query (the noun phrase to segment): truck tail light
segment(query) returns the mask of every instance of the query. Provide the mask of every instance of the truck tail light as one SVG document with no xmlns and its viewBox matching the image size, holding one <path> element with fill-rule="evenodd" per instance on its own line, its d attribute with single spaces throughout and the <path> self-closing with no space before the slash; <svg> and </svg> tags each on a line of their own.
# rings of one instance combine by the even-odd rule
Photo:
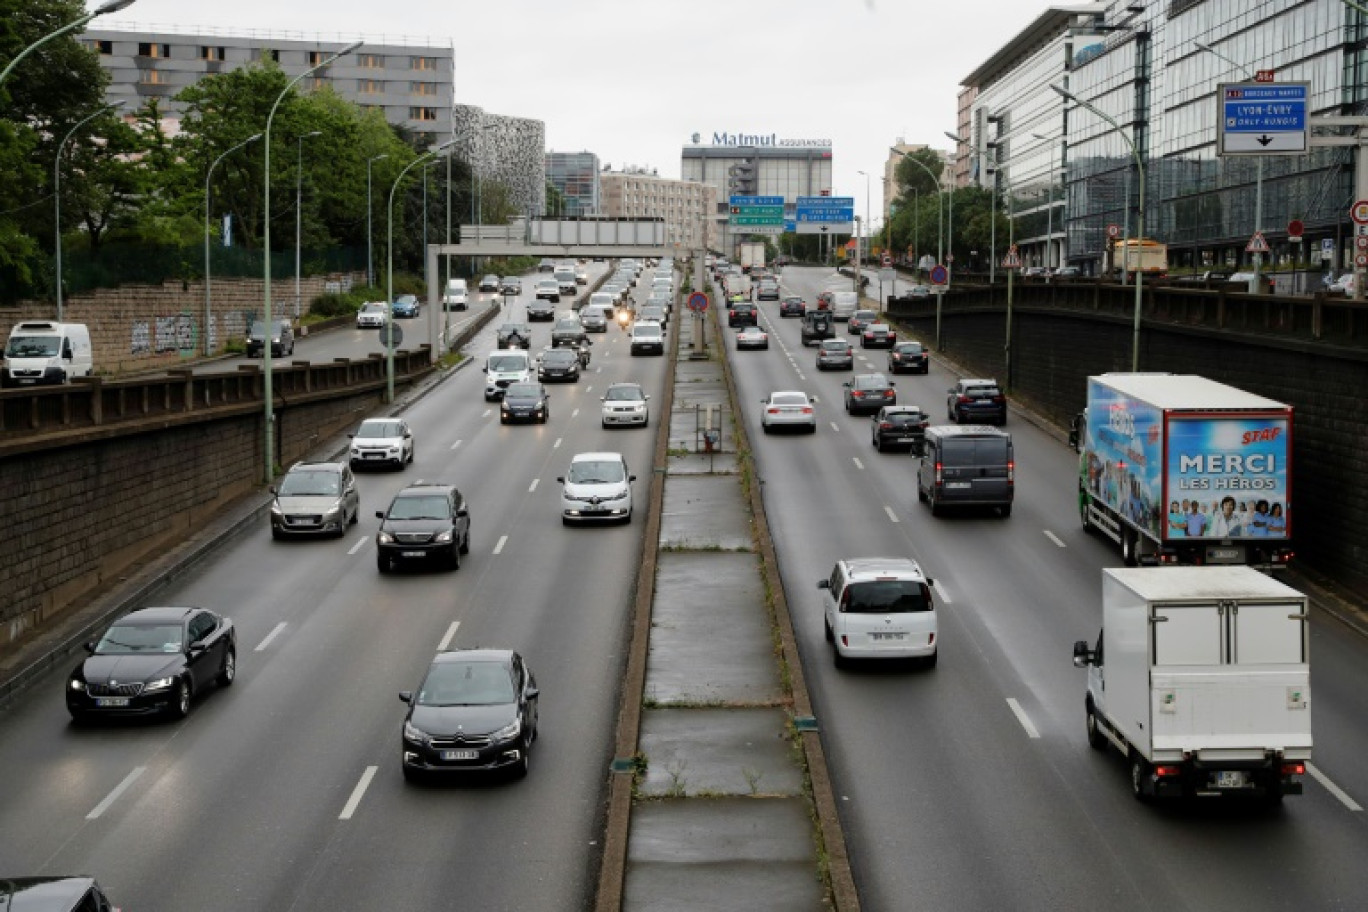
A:
<svg viewBox="0 0 1368 912">
<path fill-rule="evenodd" d="M 1015 465 L 1014 461 L 1009 461 L 1007 465 L 1007 481 L 1009 485 L 1014 483 L 1014 471 Z"/>
<path fill-rule="evenodd" d="M 1163 764 L 1154 766 L 1154 775 L 1158 778 L 1168 778 L 1180 776 L 1182 771 L 1181 766 L 1170 764 Z"/>
<path fill-rule="evenodd" d="M 942 463 L 938 461 L 935 465 L 935 485 L 939 488 L 943 483 Z"/>
<path fill-rule="evenodd" d="M 1285 777 L 1290 776 L 1300 776 L 1305 774 L 1306 770 L 1305 762 L 1297 761 L 1295 762 L 1284 762 L 1281 766 L 1281 775 Z"/>
</svg>

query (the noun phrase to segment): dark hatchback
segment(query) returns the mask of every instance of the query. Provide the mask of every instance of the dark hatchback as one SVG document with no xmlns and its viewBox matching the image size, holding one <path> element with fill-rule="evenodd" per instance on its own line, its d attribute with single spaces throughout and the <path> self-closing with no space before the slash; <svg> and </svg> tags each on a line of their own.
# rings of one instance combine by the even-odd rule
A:
<svg viewBox="0 0 1368 912">
<path fill-rule="evenodd" d="M 578 382 L 580 375 L 580 358 L 575 350 L 568 348 L 553 348 L 544 352 L 539 359 L 537 369 L 539 379 L 545 382 L 557 381 L 568 382 Z"/>
<path fill-rule="evenodd" d="M 532 331 L 529 325 L 525 323 L 508 322 L 500 325 L 496 331 L 496 347 L 500 349 L 517 348 L 526 349 L 531 345 Z"/>
<path fill-rule="evenodd" d="M 780 303 L 779 311 L 781 317 L 802 317 L 806 311 L 806 304 L 804 298 L 797 296 L 784 297 Z"/>
<path fill-rule="evenodd" d="M 895 374 L 903 372 L 929 374 L 929 354 L 919 342 L 902 342 L 895 344 L 889 352 L 888 359 L 888 371 Z"/>
<path fill-rule="evenodd" d="M 804 346 L 826 339 L 835 338 L 835 332 L 831 315 L 829 311 L 809 311 L 804 314 L 801 330 L 801 341 Z"/>
<path fill-rule="evenodd" d="M 819 343 L 815 366 L 818 370 L 839 369 L 852 369 L 854 362 L 853 348 L 845 339 L 824 339 Z"/>
<path fill-rule="evenodd" d="M 862 348 L 881 348 L 890 349 L 896 344 L 896 333 L 889 325 L 881 323 L 872 323 L 865 326 L 861 334 L 861 342 Z"/>
<path fill-rule="evenodd" d="M 541 383 L 511 383 L 505 391 L 500 410 L 500 421 L 504 424 L 526 421 L 545 424 L 549 418 L 549 393 Z"/>
<path fill-rule="evenodd" d="M 380 573 L 386 573 L 399 564 L 411 562 L 443 564 L 453 570 L 459 570 L 462 555 L 470 551 L 470 520 L 466 501 L 454 485 L 439 483 L 419 483 L 401 490 L 393 499 L 387 511 L 378 511 L 375 516 L 382 520 L 377 536 L 377 566 Z"/>
<path fill-rule="evenodd" d="M 402 730 L 401 760 L 404 777 L 411 782 L 430 774 L 474 772 L 508 769 L 521 778 L 530 768 L 529 749 L 537 737 L 539 692 L 534 675 L 519 654 L 510 650 L 473 649 L 442 652 L 435 657 L 417 691 L 400 691 L 399 698 L 410 706 Z"/>
<path fill-rule="evenodd" d="M 739 326 L 758 325 L 758 309 L 754 304 L 746 302 L 734 302 L 729 305 L 728 312 L 728 326 L 734 328 Z"/>
<path fill-rule="evenodd" d="M 1003 425 L 1007 424 L 1007 401 L 996 381 L 992 379 L 962 379 L 953 387 L 948 390 L 947 409 L 948 418 L 957 423 L 983 423 Z"/>
<path fill-rule="evenodd" d="M 917 406 L 901 406 L 893 405 L 882 407 L 872 420 L 872 445 L 881 452 L 891 449 L 907 449 L 914 453 L 920 453 L 930 418 Z"/>
<path fill-rule="evenodd" d="M 896 404 L 896 394 L 893 383 L 880 373 L 859 374 L 844 383 L 844 399 L 846 412 L 853 415 L 859 413 L 874 412 L 884 406 Z"/>
<path fill-rule="evenodd" d="M 235 679 L 236 630 L 231 620 L 206 609 L 193 607 L 153 607 L 135 610 L 116 621 L 99 640 L 85 645 L 90 656 L 72 671 L 66 687 L 66 704 L 72 719 L 78 722 L 102 716 L 136 716 L 167 715 L 179 719 L 188 714 L 193 696 L 214 683 L 228 687 Z"/>
</svg>

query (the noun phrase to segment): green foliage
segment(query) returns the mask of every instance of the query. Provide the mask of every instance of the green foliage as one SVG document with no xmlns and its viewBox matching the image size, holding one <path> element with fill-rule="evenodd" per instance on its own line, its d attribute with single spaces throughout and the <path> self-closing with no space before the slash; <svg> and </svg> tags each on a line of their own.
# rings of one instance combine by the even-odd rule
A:
<svg viewBox="0 0 1368 912">
<path fill-rule="evenodd" d="M 308 312 L 313 315 L 326 318 L 342 316 L 356 312 L 360 302 L 354 302 L 350 294 L 329 292 L 318 295 L 310 303 Z"/>
<path fill-rule="evenodd" d="M 895 180 L 902 191 L 899 201 L 911 201 L 916 193 L 923 197 L 935 194 L 944 165 L 938 152 L 929 148 L 917 150 L 901 157 L 895 169 Z"/>
</svg>

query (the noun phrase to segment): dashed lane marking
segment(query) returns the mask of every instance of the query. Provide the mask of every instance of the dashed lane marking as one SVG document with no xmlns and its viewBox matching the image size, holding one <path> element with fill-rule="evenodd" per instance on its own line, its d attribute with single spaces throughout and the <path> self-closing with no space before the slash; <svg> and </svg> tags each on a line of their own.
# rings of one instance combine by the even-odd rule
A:
<svg viewBox="0 0 1368 912">
<path fill-rule="evenodd" d="M 286 622 L 279 622 L 272 630 L 254 649 L 255 652 L 261 652 L 268 648 L 269 646 L 288 626 Z"/>
<path fill-rule="evenodd" d="M 1039 739 L 1040 735 L 1034 724 L 1015 698 L 1007 698 L 1006 701 L 1021 725 L 1031 739 Z"/>
<path fill-rule="evenodd" d="M 92 820 L 99 818 L 146 770 L 146 766 L 137 766 L 93 809 L 88 813 L 86 820 Z"/>
<path fill-rule="evenodd" d="M 367 766 L 338 818 L 343 821 L 351 819 L 375 774 L 378 768 L 377 766 Z"/>
</svg>

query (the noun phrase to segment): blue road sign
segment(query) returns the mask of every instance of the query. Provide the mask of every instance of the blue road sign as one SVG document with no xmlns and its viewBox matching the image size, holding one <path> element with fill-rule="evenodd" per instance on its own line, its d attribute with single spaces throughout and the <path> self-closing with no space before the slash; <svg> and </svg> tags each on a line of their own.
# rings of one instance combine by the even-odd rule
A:
<svg viewBox="0 0 1368 912">
<path fill-rule="evenodd" d="M 708 296 L 702 292 L 692 292 L 687 301 L 687 306 L 692 312 L 699 313 L 706 311 L 708 307 Z"/>
<path fill-rule="evenodd" d="M 1221 84 L 1218 88 L 1220 103 L 1218 107 L 1218 154 L 1238 155 L 1302 154 L 1309 151 L 1309 124 L 1307 114 L 1310 82 L 1290 82 L 1286 83 L 1249 83 Z"/>
<path fill-rule="evenodd" d="M 782 207 L 785 199 L 781 196 L 746 196 L 734 195 L 730 197 L 729 206 L 763 206 L 772 207 L 777 206 Z"/>
<path fill-rule="evenodd" d="M 797 230 L 797 225 L 796 220 L 789 219 L 784 221 L 784 231 L 788 233 L 795 233 Z"/>
<path fill-rule="evenodd" d="M 799 196 L 796 202 L 794 222 L 798 223 L 805 222 L 828 223 L 845 223 L 854 221 L 854 197 L 817 197 Z"/>
<path fill-rule="evenodd" d="M 943 285 L 947 284 L 949 277 L 947 268 L 943 265 L 937 264 L 930 269 L 929 279 L 932 284 L 939 285 Z"/>
</svg>

